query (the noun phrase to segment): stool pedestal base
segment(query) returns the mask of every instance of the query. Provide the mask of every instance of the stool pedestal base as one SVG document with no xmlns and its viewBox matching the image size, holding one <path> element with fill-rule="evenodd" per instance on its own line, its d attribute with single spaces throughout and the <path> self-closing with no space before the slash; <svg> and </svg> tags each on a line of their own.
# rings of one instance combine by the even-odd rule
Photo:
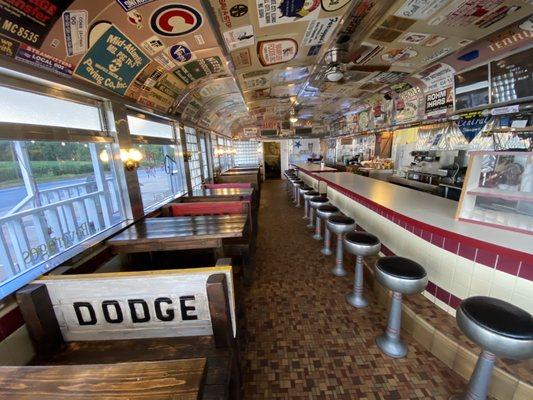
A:
<svg viewBox="0 0 533 400">
<path fill-rule="evenodd" d="M 357 256 L 356 259 L 355 272 L 353 292 L 346 295 L 346 299 L 348 303 L 357 308 L 363 308 L 368 305 L 368 301 L 363 297 L 363 256 Z"/>
<path fill-rule="evenodd" d="M 311 207 L 309 207 L 309 219 L 310 221 L 308 225 L 306 226 L 309 228 L 313 228 L 315 227 L 314 222 L 314 209 Z"/>
<path fill-rule="evenodd" d="M 344 234 L 337 234 L 337 238 L 336 259 L 336 263 L 331 272 L 333 275 L 341 277 L 347 275 L 347 272 L 344 267 L 343 262 L 343 242 Z"/>
<path fill-rule="evenodd" d="M 315 234 L 313 235 L 313 239 L 318 240 L 322 240 L 321 229 L 321 219 L 317 214 L 316 221 L 316 225 Z"/>
<path fill-rule="evenodd" d="M 408 351 L 407 345 L 398 337 L 395 338 L 390 336 L 386 333 L 384 333 L 376 338 L 376 343 L 381 350 L 387 355 L 394 358 L 401 358 L 405 357 Z"/>
<path fill-rule="evenodd" d="M 322 254 L 327 256 L 332 255 L 332 252 L 330 248 L 330 232 L 326 225 L 325 229 L 324 238 L 324 246 L 321 250 L 321 252 Z"/>
<path fill-rule="evenodd" d="M 478 359 L 476 365 L 469 382 L 467 391 L 466 393 L 454 395 L 449 398 L 452 400 L 467 400 L 471 399 L 480 400 L 484 400 L 487 398 L 493 369 L 496 357 L 495 355 L 485 350 L 483 350 Z"/>
<path fill-rule="evenodd" d="M 386 330 L 383 334 L 376 338 L 376 342 L 379 348 L 387 355 L 394 358 L 401 358 L 406 356 L 408 350 L 407 345 L 400 339 L 401 319 L 402 294 L 398 292 L 393 292 L 389 314 L 388 322 Z"/>
</svg>

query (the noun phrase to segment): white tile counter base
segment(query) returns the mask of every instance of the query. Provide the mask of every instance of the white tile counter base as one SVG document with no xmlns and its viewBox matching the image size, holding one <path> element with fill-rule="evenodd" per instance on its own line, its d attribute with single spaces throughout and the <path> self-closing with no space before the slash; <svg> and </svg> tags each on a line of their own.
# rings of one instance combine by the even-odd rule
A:
<svg viewBox="0 0 533 400">
<path fill-rule="evenodd" d="M 533 283 L 525 279 L 511 275 L 464 258 L 432 244 L 401 227 L 393 222 L 333 189 L 328 187 L 327 194 L 331 203 L 336 206 L 345 214 L 355 219 L 357 224 L 367 231 L 377 236 L 384 245 L 397 255 L 409 258 L 421 264 L 426 269 L 430 281 L 461 299 L 477 295 L 484 295 L 498 298 L 512 303 L 533 314 Z M 442 309 L 455 316 L 455 309 L 426 291 L 423 294 Z M 317 189 L 319 181 L 306 174 L 300 174 L 301 178 L 309 185 Z"/>
</svg>

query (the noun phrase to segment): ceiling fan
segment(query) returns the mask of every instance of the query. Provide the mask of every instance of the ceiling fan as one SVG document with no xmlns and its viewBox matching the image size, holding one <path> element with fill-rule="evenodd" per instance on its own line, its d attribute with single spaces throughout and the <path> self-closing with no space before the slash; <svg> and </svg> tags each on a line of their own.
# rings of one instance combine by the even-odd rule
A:
<svg viewBox="0 0 533 400">
<path fill-rule="evenodd" d="M 349 60 L 348 53 L 346 50 L 338 48 L 334 48 L 325 53 L 323 60 L 324 64 L 320 69 L 315 78 L 315 80 L 331 82 L 342 84 L 348 81 L 358 81 L 363 79 L 373 72 L 385 72 L 390 69 L 390 65 L 364 65 L 356 64 Z"/>
</svg>

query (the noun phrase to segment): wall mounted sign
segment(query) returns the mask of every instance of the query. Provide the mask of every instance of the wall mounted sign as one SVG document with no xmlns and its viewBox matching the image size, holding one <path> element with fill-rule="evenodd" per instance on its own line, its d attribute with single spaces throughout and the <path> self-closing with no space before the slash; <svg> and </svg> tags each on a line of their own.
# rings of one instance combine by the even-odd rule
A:
<svg viewBox="0 0 533 400">
<path fill-rule="evenodd" d="M 36 67 L 44 69 L 65 77 L 71 77 L 74 70 L 74 65 L 63 60 L 52 56 L 25 44 L 21 43 L 17 51 L 15 58 L 18 60 Z"/>
<path fill-rule="evenodd" d="M 150 61 L 148 57 L 127 37 L 114 26 L 110 26 L 94 44 L 85 55 L 78 66 L 74 74 L 98 85 L 123 95 L 133 80 Z"/>
<path fill-rule="evenodd" d="M 276 39 L 274 40 L 267 40 L 258 42 L 257 50 L 259 59 L 262 65 L 265 66 L 273 65 L 287 62 L 295 58 L 298 51 L 298 43 L 292 39 Z"/>
<path fill-rule="evenodd" d="M 64 11 L 70 6 L 73 0 L 47 0 L 45 1 L 4 1 L 0 2 L 0 33 L 8 37 L 38 48 L 40 47 L 48 33 Z"/>
<path fill-rule="evenodd" d="M 405 18 L 417 20 L 422 20 L 426 19 L 430 17 L 438 11 L 445 6 L 448 0 L 406 0 L 402 6 L 396 11 L 395 16 Z"/>
<path fill-rule="evenodd" d="M 155 0 L 116 0 L 120 5 L 126 12 L 130 11 L 138 7 L 142 6 L 151 2 Z"/>
<path fill-rule="evenodd" d="M 492 102 L 497 103 L 527 98 L 533 96 L 533 87 L 532 83 L 533 67 L 533 49 L 528 49 L 500 60 L 492 62 L 490 70 L 492 85 Z"/>
<path fill-rule="evenodd" d="M 426 104 L 425 108 L 426 116 L 430 117 L 439 116 L 447 113 L 448 109 L 453 108 L 453 94 L 451 88 L 447 88 L 433 93 L 427 94 L 425 100 Z"/>
<path fill-rule="evenodd" d="M 67 56 L 72 56 L 83 53 L 87 50 L 88 34 L 88 12 L 85 10 L 74 10 L 72 11 L 65 11 L 63 14 L 63 23 L 65 43 L 67 52 Z"/>
<path fill-rule="evenodd" d="M 311 20 L 316 18 L 320 10 L 320 4 L 318 0 L 309 1 L 299 0 L 256 0 L 260 27 L 265 27 L 297 21 L 304 20 Z"/>
<path fill-rule="evenodd" d="M 324 43 L 328 40 L 339 21 L 341 17 L 333 17 L 331 18 L 323 18 L 312 21 L 310 21 L 306 30 L 304 36 L 302 43 L 303 46 L 320 45 Z"/>
<path fill-rule="evenodd" d="M 245 47 L 251 46 L 255 44 L 254 30 L 252 25 L 246 25 L 223 33 L 224 38 L 227 45 L 230 51 Z"/>
<path fill-rule="evenodd" d="M 187 85 L 198 79 L 202 78 L 215 73 L 222 72 L 224 69 L 221 58 L 217 56 L 209 57 L 189 62 L 174 72 L 175 75 L 183 82 Z"/>
<path fill-rule="evenodd" d="M 163 36 L 180 36 L 189 34 L 197 30 L 202 25 L 203 21 L 202 15 L 193 7 L 182 4 L 169 4 L 161 7 L 154 12 L 151 17 L 151 27 L 154 32 Z"/>
<path fill-rule="evenodd" d="M 462 115 L 461 115 L 459 120 L 456 123 L 468 142 L 471 142 L 485 126 L 490 120 L 490 116 L 484 116 L 479 112 L 474 112 Z"/>
</svg>

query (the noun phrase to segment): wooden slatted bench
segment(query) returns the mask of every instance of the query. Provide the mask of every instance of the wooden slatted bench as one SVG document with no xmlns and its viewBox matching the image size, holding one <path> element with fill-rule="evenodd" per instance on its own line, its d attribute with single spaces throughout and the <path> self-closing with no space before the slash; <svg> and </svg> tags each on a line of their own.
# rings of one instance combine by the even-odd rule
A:
<svg viewBox="0 0 533 400">
<path fill-rule="evenodd" d="M 108 364 L 139 362 L 155 362 L 203 358 L 207 359 L 207 370 L 202 390 L 201 399 L 239 399 L 241 390 L 236 331 L 235 300 L 230 259 L 218 260 L 216 267 L 178 270 L 49 276 L 38 279 L 17 292 L 18 303 L 37 354 L 32 362 L 32 366 Z"/>
<path fill-rule="evenodd" d="M 159 400 L 170 400 L 178 398 L 182 400 L 195 400 L 200 398 L 205 379 L 206 365 L 206 358 L 148 362 L 135 362 L 111 364 L 34 366 L 0 367 L 0 398 L 4 400 L 85 400 L 89 399 L 100 400 L 114 399 Z"/>
<path fill-rule="evenodd" d="M 162 207 L 161 212 L 161 217 L 171 217 L 203 215 L 247 214 L 250 220 L 252 218 L 250 206 L 250 202 L 240 201 L 232 201 L 230 202 L 207 202 L 185 203 L 170 203 Z M 242 237 L 232 238 L 226 238 L 222 240 L 224 256 L 235 257 L 239 259 L 242 270 L 242 274 L 243 282 L 248 285 L 253 281 L 254 262 L 253 257 L 255 246 L 255 237 L 252 230 L 252 224 L 249 219 L 248 227 Z"/>
</svg>

